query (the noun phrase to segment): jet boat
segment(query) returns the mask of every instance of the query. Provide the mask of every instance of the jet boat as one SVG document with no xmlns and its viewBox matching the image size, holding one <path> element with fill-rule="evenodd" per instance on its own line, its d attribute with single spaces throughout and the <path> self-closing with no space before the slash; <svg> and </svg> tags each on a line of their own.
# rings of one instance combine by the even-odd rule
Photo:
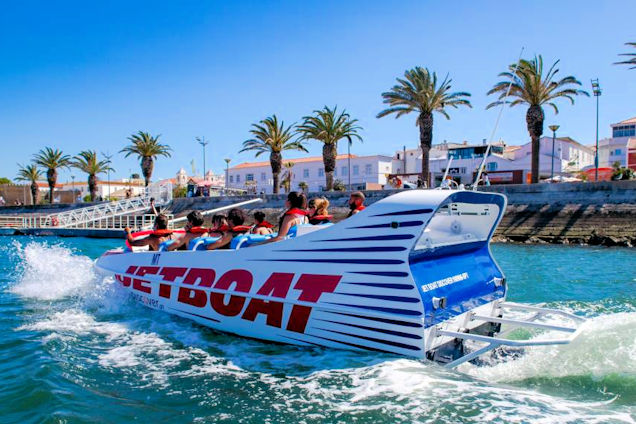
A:
<svg viewBox="0 0 636 424">
<path fill-rule="evenodd" d="M 119 285 L 146 306 L 193 320 L 200 324 L 220 331 L 262 340 L 305 346 L 378 351 L 433 360 L 451 367 L 476 358 L 500 346 L 525 346 L 569 343 L 578 334 L 584 319 L 568 312 L 505 301 L 508 284 L 492 255 L 489 242 L 506 208 L 506 198 L 501 194 L 451 190 L 409 190 L 392 195 L 371 205 L 359 213 L 334 225 L 300 226 L 293 237 L 280 242 L 246 247 L 249 243 L 233 243 L 234 249 L 210 251 L 193 250 L 183 251 L 134 252 L 121 249 L 108 251 L 96 261 L 96 269 L 114 276 Z M 504 333 L 520 327 L 550 331 L 550 335 L 521 340 L 504 338 Z"/>
</svg>

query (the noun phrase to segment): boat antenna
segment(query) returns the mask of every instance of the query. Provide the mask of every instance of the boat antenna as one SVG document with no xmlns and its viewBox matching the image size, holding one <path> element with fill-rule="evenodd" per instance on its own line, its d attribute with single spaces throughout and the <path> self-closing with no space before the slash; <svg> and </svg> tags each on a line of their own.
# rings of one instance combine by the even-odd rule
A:
<svg viewBox="0 0 636 424">
<path fill-rule="evenodd" d="M 524 47 L 522 47 L 520 52 L 519 57 L 515 65 L 515 68 L 512 74 L 513 78 L 511 79 L 504 97 L 493 129 L 482 161 L 478 169 L 478 174 L 477 172 L 476 178 L 473 184 L 473 191 L 477 191 L 478 184 L 481 178 L 485 164 L 491 149 L 491 146 L 494 141 L 495 135 L 506 104 L 506 100 L 509 95 L 516 73 L 518 69 L 520 60 L 522 55 L 523 55 Z"/>
</svg>

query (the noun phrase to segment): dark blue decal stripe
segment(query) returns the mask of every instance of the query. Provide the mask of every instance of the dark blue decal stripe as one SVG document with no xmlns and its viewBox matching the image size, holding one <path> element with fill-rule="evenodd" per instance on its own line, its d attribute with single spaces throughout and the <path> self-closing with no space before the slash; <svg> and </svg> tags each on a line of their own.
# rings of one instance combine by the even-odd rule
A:
<svg viewBox="0 0 636 424">
<path fill-rule="evenodd" d="M 392 228 L 395 223 L 384 223 L 382 224 L 367 225 L 363 226 L 349 227 L 346 229 L 363 229 L 386 228 Z M 417 226 L 423 225 L 425 223 L 422 221 L 407 221 L 403 222 L 397 222 L 397 228 Z"/>
<path fill-rule="evenodd" d="M 339 284 L 344 284 L 362 286 L 393 289 L 398 290 L 410 290 L 415 288 L 414 286 L 409 284 L 387 283 L 377 283 L 355 282 L 342 282 Z"/>
<path fill-rule="evenodd" d="M 296 338 L 288 336 L 282 335 L 281 336 L 288 339 L 297 341 L 308 344 L 320 347 L 324 347 L 324 345 L 320 345 L 320 344 L 309 341 Z"/>
<path fill-rule="evenodd" d="M 420 214 L 424 214 L 433 212 L 433 209 L 427 208 L 425 209 L 421 209 L 404 211 L 392 212 L 383 214 L 373 215 L 371 216 L 373 217 L 392 216 L 413 215 Z"/>
<path fill-rule="evenodd" d="M 372 306 L 360 305 L 329 302 L 328 302 L 326 302 L 335 305 L 364 309 L 384 312 L 401 315 L 414 316 L 419 316 L 423 315 L 419 311 L 407 310 L 393 308 Z"/>
<path fill-rule="evenodd" d="M 320 311 L 323 312 L 351 317 L 389 324 L 417 328 L 422 328 L 422 324 L 411 322 L 384 318 L 372 317 L 360 315 L 341 312 L 331 311 Z"/>
<path fill-rule="evenodd" d="M 375 247 L 367 247 L 345 248 L 336 248 L 314 249 L 297 249 L 279 250 L 275 250 L 278 252 L 393 252 L 404 251 L 408 249 L 406 247 L 398 246 L 379 246 Z"/>
<path fill-rule="evenodd" d="M 392 330 L 378 328 L 341 322 L 320 319 L 316 319 L 317 321 L 321 321 L 352 327 L 392 335 L 400 337 L 421 340 L 422 336 L 415 334 L 408 333 Z"/>
<path fill-rule="evenodd" d="M 325 263 L 348 264 L 357 264 L 380 265 L 398 265 L 406 262 L 402 260 L 392 259 L 302 259 L 254 259 L 253 261 L 283 262 L 293 262 L 316 263 Z"/>
<path fill-rule="evenodd" d="M 404 349 L 413 350 L 417 351 L 421 350 L 420 347 L 414 346 L 408 344 L 371 337 L 354 334 L 321 328 L 316 327 L 316 329 L 329 332 L 343 335 L 361 339 L 366 340 L 373 342 L 387 345 Z"/>
<path fill-rule="evenodd" d="M 222 321 L 213 318 L 202 315 L 197 314 L 193 313 L 178 309 L 168 307 L 168 309 L 172 309 L 172 310 L 176 311 L 190 315 L 206 319 L 211 321 L 220 323 Z"/>
<path fill-rule="evenodd" d="M 393 235 L 367 236 L 363 237 L 354 237 L 348 238 L 330 239 L 316 240 L 313 242 L 328 242 L 351 241 L 383 241 L 406 240 L 413 239 L 415 236 L 411 234 L 395 234 Z"/>
<path fill-rule="evenodd" d="M 380 295 L 372 294 L 351 293 L 335 292 L 333 293 L 335 294 L 348 296 L 384 300 L 389 301 L 409 303 L 417 303 L 422 302 L 420 298 L 407 297 L 403 296 Z"/>
<path fill-rule="evenodd" d="M 316 335 L 311 335 L 309 336 L 341 344 L 348 346 L 354 347 L 359 349 L 380 352 L 384 353 L 395 354 L 396 352 L 381 349 L 362 345 L 357 344 L 344 341 Z"/>
<path fill-rule="evenodd" d="M 405 272 L 395 271 L 351 271 L 348 273 L 355 274 L 368 275 L 388 277 L 408 277 L 409 273 Z"/>
</svg>

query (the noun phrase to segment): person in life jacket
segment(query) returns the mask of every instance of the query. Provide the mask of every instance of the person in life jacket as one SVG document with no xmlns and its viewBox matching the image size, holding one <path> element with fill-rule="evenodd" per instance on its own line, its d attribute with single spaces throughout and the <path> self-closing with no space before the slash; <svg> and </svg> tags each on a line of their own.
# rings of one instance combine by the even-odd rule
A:
<svg viewBox="0 0 636 424">
<path fill-rule="evenodd" d="M 209 230 L 209 236 L 215 237 L 223 235 L 221 229 L 228 227 L 227 215 L 223 214 L 215 214 L 212 218 L 212 226 Z"/>
<path fill-rule="evenodd" d="M 314 225 L 318 225 L 328 223 L 332 221 L 332 216 L 328 214 L 329 201 L 324 197 L 319 197 L 310 199 L 308 206 L 308 220 L 310 224 Z"/>
<path fill-rule="evenodd" d="M 208 237 L 208 230 L 202 226 L 204 222 L 203 215 L 198 211 L 192 211 L 187 216 L 187 222 L 184 228 L 185 232 L 184 236 L 178 239 L 167 248 L 168 251 L 179 250 L 186 250 L 191 240 L 200 237 Z"/>
<path fill-rule="evenodd" d="M 210 244 L 205 248 L 208 250 L 225 249 L 229 248 L 232 239 L 236 236 L 244 234 L 250 231 L 250 226 L 243 225 L 246 218 L 246 213 L 241 209 L 235 208 L 230 210 L 227 216 L 227 225 L 218 228 L 217 231 L 221 232 L 220 239 L 214 243 Z"/>
<path fill-rule="evenodd" d="M 365 209 L 364 203 L 365 199 L 365 195 L 359 191 L 351 193 L 348 203 L 350 210 L 348 217 L 350 217 Z"/>
<path fill-rule="evenodd" d="M 288 195 L 285 205 L 286 209 L 279 222 L 279 230 L 277 236 L 270 239 L 262 243 L 262 244 L 280 241 L 286 238 L 291 228 L 308 222 L 307 213 L 305 209 L 307 205 L 307 200 L 305 195 L 301 192 L 292 191 Z"/>
<path fill-rule="evenodd" d="M 257 211 L 253 214 L 255 221 L 255 225 L 251 228 L 250 233 L 253 234 L 264 235 L 268 235 L 273 233 L 273 225 L 265 220 L 265 214 L 261 211 Z"/>
<path fill-rule="evenodd" d="M 155 219 L 152 233 L 146 237 L 138 240 L 135 240 L 131 232 L 130 228 L 126 227 L 125 230 L 127 234 L 127 240 L 130 246 L 148 246 L 150 251 L 157 251 L 161 243 L 168 240 L 172 240 L 174 236 L 173 231 L 167 229 L 168 223 L 168 219 L 164 214 L 159 214 Z"/>
</svg>

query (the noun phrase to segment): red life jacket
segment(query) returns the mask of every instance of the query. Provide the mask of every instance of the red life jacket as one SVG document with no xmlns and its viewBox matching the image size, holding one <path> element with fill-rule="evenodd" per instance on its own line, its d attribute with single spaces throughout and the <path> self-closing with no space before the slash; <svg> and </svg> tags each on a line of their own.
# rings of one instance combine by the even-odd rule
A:
<svg viewBox="0 0 636 424">
<path fill-rule="evenodd" d="M 321 224 L 323 223 L 327 223 L 331 221 L 333 217 L 332 215 L 315 215 L 309 218 L 309 223 L 313 225 Z"/>
<path fill-rule="evenodd" d="M 163 237 L 168 236 L 173 234 L 173 230 L 163 229 L 152 230 L 152 235 L 159 237 Z"/>
<path fill-rule="evenodd" d="M 262 221 L 262 222 L 256 225 L 255 227 L 258 228 L 266 228 L 270 229 L 274 227 L 274 225 L 266 221 Z"/>
<path fill-rule="evenodd" d="M 365 209 L 366 207 L 363 205 L 358 206 L 355 210 L 357 211 L 361 211 Z"/>
<path fill-rule="evenodd" d="M 198 226 L 200 227 L 192 227 L 188 232 L 192 234 L 201 234 L 208 233 L 209 231 L 208 229 Z"/>
<path fill-rule="evenodd" d="M 285 215 L 296 215 L 307 216 L 307 211 L 302 209 L 296 208 L 292 208 L 285 212 Z"/>
<path fill-rule="evenodd" d="M 250 231 L 251 227 L 250 226 L 242 225 L 238 225 L 228 230 L 231 232 L 235 234 L 242 234 Z"/>
</svg>

